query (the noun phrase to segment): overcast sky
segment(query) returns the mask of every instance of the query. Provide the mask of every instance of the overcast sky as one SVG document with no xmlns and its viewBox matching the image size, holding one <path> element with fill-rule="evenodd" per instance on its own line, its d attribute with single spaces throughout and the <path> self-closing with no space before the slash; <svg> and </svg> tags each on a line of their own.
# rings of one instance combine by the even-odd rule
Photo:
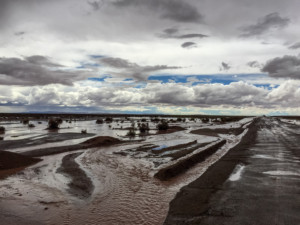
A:
<svg viewBox="0 0 300 225">
<path fill-rule="evenodd" d="M 266 114 L 300 114 L 300 0 L 121 0 L 0 0 L 0 112 L 44 112 L 48 111 L 65 112 L 144 113 L 189 114 L 245 114 L 249 115 Z"/>
</svg>

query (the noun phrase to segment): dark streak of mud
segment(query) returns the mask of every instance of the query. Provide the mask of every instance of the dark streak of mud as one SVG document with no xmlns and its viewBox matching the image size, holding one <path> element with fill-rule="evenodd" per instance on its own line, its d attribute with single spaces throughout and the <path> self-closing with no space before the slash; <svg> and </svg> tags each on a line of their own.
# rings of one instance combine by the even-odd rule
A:
<svg viewBox="0 0 300 225">
<path fill-rule="evenodd" d="M 155 175 L 155 177 L 161 180 L 166 180 L 170 179 L 187 170 L 195 165 L 201 161 L 204 161 L 206 158 L 214 153 L 221 147 L 226 143 L 226 140 L 223 140 L 207 148 L 200 152 L 193 155 L 186 159 L 179 161 L 175 164 L 169 166 L 158 171 Z"/>
<path fill-rule="evenodd" d="M 239 135 L 245 130 L 241 127 L 237 128 L 231 128 L 227 129 L 223 128 L 219 128 L 213 129 L 205 128 L 191 131 L 190 133 L 194 134 L 203 135 L 209 136 L 218 137 L 218 134 L 230 134 Z"/>
<path fill-rule="evenodd" d="M 75 153 L 69 154 L 63 157 L 62 161 L 62 165 L 57 170 L 57 172 L 66 175 L 66 176 L 71 178 L 71 182 L 67 185 L 69 186 L 68 192 L 73 195 L 81 199 L 90 197 L 93 192 L 94 188 L 94 186 L 91 180 L 75 161 L 76 158 L 84 152 L 78 152 L 80 153 Z"/>
</svg>

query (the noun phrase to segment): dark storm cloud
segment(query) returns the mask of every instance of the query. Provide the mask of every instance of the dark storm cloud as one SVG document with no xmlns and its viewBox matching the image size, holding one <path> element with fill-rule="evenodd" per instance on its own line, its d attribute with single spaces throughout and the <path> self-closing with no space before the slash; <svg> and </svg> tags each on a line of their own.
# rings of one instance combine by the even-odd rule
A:
<svg viewBox="0 0 300 225">
<path fill-rule="evenodd" d="M 118 0 L 113 3 L 113 4 L 118 7 L 145 7 L 150 10 L 157 11 L 161 14 L 161 18 L 172 20 L 177 22 L 190 23 L 196 23 L 201 22 L 203 21 L 203 17 L 198 11 L 196 7 L 192 5 L 187 2 L 178 0 Z"/>
<path fill-rule="evenodd" d="M 261 66 L 259 62 L 257 61 L 251 61 L 247 63 L 248 66 L 252 68 L 261 68 Z"/>
<path fill-rule="evenodd" d="M 121 74 L 124 76 L 131 78 L 133 77 L 137 80 L 146 80 L 148 76 L 149 73 L 152 72 L 163 70 L 172 69 L 180 69 L 181 67 L 163 65 L 145 66 L 141 66 L 135 63 L 133 63 L 127 60 L 119 58 L 108 57 L 106 58 L 102 58 L 101 57 L 100 62 L 111 68 L 113 68 L 121 70 Z"/>
<path fill-rule="evenodd" d="M 285 27 L 290 23 L 290 19 L 289 18 L 281 17 L 278 12 L 274 12 L 265 16 L 264 17 L 259 19 L 257 23 L 252 25 L 246 26 L 240 29 L 243 31 L 243 32 L 241 36 L 244 37 L 249 37 L 258 36 L 263 34 L 268 31 L 272 29 L 281 29 Z"/>
<path fill-rule="evenodd" d="M 62 67 L 62 65 L 51 62 L 48 58 L 40 55 L 35 55 L 33 56 L 25 57 L 25 60 L 30 63 L 43 66 L 54 67 Z"/>
<path fill-rule="evenodd" d="M 185 39 L 198 38 L 202 39 L 210 36 L 199 33 L 181 34 L 179 33 L 179 29 L 175 28 L 169 28 L 164 30 L 163 29 L 163 33 L 158 35 L 160 38 L 164 38 L 181 39 Z"/>
<path fill-rule="evenodd" d="M 168 28 L 163 31 L 165 34 L 172 35 L 178 32 L 179 30 L 176 28 Z"/>
<path fill-rule="evenodd" d="M 129 61 L 124 59 L 118 58 L 109 57 L 105 58 L 102 58 L 100 61 L 110 67 L 117 68 L 131 68 L 140 67 L 137 64 L 129 62 Z"/>
<path fill-rule="evenodd" d="M 97 1 L 88 1 L 87 3 L 96 11 L 100 9 L 103 5 L 104 4 L 104 0 L 101 0 Z"/>
<path fill-rule="evenodd" d="M 266 72 L 268 73 L 270 77 L 279 78 L 285 78 L 300 79 L 300 59 L 299 57 L 286 55 L 286 56 L 274 58 L 275 59 L 270 60 L 266 63 L 262 69 L 262 72 Z"/>
<path fill-rule="evenodd" d="M 19 32 L 18 32 L 13 33 L 17 36 L 21 36 L 25 34 L 25 32 L 21 31 Z"/>
<path fill-rule="evenodd" d="M 298 43 L 294 43 L 293 45 L 289 46 L 289 49 L 299 49 L 300 47 L 300 42 L 296 42 Z"/>
<path fill-rule="evenodd" d="M 192 48 L 197 47 L 197 46 L 195 42 L 186 42 L 182 44 L 181 47 L 184 48 Z"/>
<path fill-rule="evenodd" d="M 60 69 L 55 68 L 61 66 L 52 62 L 43 56 L 35 55 L 36 56 L 25 57 L 24 59 L 16 58 L 0 58 L 0 84 L 9 85 L 20 85 L 24 86 L 33 85 L 43 85 L 52 84 L 56 83 L 66 85 L 72 85 L 74 81 L 83 80 L 83 74 L 67 71 Z"/>
<path fill-rule="evenodd" d="M 219 68 L 220 71 L 226 71 L 230 70 L 231 67 L 228 63 L 222 62 L 220 67 Z"/>
<path fill-rule="evenodd" d="M 181 39 L 192 38 L 202 38 L 209 37 L 207 35 L 199 34 L 193 33 L 195 34 L 187 34 L 178 36 L 177 38 Z"/>
</svg>

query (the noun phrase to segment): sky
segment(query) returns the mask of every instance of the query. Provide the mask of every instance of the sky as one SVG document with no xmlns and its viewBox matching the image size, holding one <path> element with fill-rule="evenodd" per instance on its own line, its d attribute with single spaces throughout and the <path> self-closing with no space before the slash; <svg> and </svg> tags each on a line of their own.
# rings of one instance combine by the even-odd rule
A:
<svg viewBox="0 0 300 225">
<path fill-rule="evenodd" d="M 143 114 L 183 114 L 252 115 L 300 115 L 300 0 L 112 0 L 0 0 L 0 112 L 126 113 Z"/>
</svg>

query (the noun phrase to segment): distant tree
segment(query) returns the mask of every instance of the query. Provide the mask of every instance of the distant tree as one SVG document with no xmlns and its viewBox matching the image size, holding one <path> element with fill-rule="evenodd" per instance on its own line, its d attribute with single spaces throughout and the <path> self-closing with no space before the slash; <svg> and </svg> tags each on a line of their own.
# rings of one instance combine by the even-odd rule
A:
<svg viewBox="0 0 300 225">
<path fill-rule="evenodd" d="M 48 129 L 51 130 L 55 130 L 61 128 L 59 127 L 62 122 L 62 119 L 60 118 L 50 118 L 48 122 Z"/>
<path fill-rule="evenodd" d="M 157 129 L 160 130 L 167 130 L 169 127 L 168 122 L 164 120 L 161 120 L 160 123 L 157 124 Z"/>
<path fill-rule="evenodd" d="M 27 118 L 23 118 L 21 122 L 22 123 L 25 125 L 29 123 L 29 119 Z"/>
<path fill-rule="evenodd" d="M 147 133 L 145 132 L 149 131 L 149 124 L 147 123 L 141 123 L 139 127 L 140 134 L 141 133 Z"/>
<path fill-rule="evenodd" d="M 96 122 L 96 124 L 103 124 L 104 123 L 103 119 L 97 119 Z"/>
<path fill-rule="evenodd" d="M 35 126 L 35 125 L 31 123 L 29 124 L 28 125 L 29 128 L 34 128 Z"/>
<path fill-rule="evenodd" d="M 4 134 L 5 132 L 5 127 L 1 126 L 0 127 L 0 134 Z"/>
<path fill-rule="evenodd" d="M 111 117 L 106 117 L 105 120 L 106 123 L 110 123 L 113 122 L 113 118 Z"/>
</svg>

